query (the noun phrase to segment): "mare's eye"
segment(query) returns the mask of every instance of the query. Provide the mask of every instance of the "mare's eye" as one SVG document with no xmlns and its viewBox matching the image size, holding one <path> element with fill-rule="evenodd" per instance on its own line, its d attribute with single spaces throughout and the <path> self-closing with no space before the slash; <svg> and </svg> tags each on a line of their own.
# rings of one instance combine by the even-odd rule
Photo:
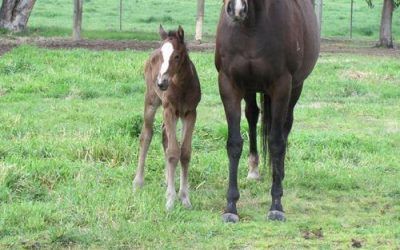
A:
<svg viewBox="0 0 400 250">
<path fill-rule="evenodd" d="M 180 58 L 179 54 L 178 56 L 177 54 L 175 57 L 175 60 L 179 60 Z"/>
</svg>

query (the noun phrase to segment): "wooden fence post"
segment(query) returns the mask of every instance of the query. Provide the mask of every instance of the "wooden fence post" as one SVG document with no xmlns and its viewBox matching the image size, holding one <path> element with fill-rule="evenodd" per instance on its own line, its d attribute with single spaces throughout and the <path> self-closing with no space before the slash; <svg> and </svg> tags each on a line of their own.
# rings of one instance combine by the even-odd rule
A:
<svg viewBox="0 0 400 250">
<path fill-rule="evenodd" d="M 197 3 L 197 14 L 196 27 L 196 31 L 195 40 L 200 42 L 202 39 L 202 33 L 204 18 L 204 10 L 205 0 L 198 0 Z"/>
<path fill-rule="evenodd" d="M 77 41 L 82 39 L 81 38 L 82 20 L 83 1 L 84 0 L 74 0 L 74 7 L 73 26 L 73 40 Z"/>
<path fill-rule="evenodd" d="M 318 24 L 319 30 L 320 35 L 321 35 L 322 27 L 322 22 L 323 6 L 323 0 L 315 0 L 316 13 L 317 17 Z"/>
<path fill-rule="evenodd" d="M 351 0 L 351 9 L 350 24 L 350 39 L 352 39 L 353 29 L 353 16 L 354 4 L 354 0 Z"/>
</svg>

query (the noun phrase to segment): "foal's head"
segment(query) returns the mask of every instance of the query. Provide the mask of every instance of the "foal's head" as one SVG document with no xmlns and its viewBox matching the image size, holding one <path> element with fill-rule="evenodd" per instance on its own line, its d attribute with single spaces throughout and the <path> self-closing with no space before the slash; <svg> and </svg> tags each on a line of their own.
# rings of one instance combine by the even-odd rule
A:
<svg viewBox="0 0 400 250">
<path fill-rule="evenodd" d="M 160 24 L 159 34 L 163 42 L 161 48 L 161 64 L 160 71 L 157 78 L 157 86 L 163 91 L 167 90 L 172 78 L 178 73 L 179 73 L 182 67 L 187 61 L 187 55 L 188 57 L 186 46 L 184 42 L 184 31 L 181 26 L 175 31 L 166 32 Z"/>
<path fill-rule="evenodd" d="M 234 21 L 243 21 L 246 19 L 248 11 L 248 0 L 224 0 L 224 6 L 226 14 Z"/>
</svg>

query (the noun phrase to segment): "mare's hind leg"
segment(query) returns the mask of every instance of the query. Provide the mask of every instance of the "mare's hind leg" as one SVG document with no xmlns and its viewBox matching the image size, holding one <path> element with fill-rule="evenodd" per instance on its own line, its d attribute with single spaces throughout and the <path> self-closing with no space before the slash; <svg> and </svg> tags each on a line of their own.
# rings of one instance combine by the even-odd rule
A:
<svg viewBox="0 0 400 250">
<path fill-rule="evenodd" d="M 289 134 L 292 128 L 293 122 L 293 116 L 294 108 L 301 94 L 303 86 L 303 85 L 302 81 L 300 84 L 297 84 L 293 85 L 298 87 L 294 88 L 293 88 L 291 93 L 288 111 L 286 121 L 284 127 L 284 133 L 285 141 L 287 142 Z"/>
<path fill-rule="evenodd" d="M 291 75 L 288 73 L 280 77 L 273 87 L 273 90 L 270 95 L 271 99 L 271 127 L 268 142 L 273 173 L 273 182 L 271 190 L 272 202 L 270 210 L 267 217 L 272 220 L 278 220 L 283 221 L 285 218 L 282 204 L 281 203 L 281 198 L 283 195 L 283 191 L 282 182 L 284 178 L 284 164 L 286 148 L 286 141 L 284 129 L 286 121 L 291 91 L 291 83 L 292 79 Z"/>
<path fill-rule="evenodd" d="M 250 151 L 248 160 L 249 168 L 247 179 L 252 180 L 259 180 L 260 178 L 258 166 L 259 164 L 259 157 L 257 149 L 257 124 L 259 116 L 260 111 L 257 105 L 256 97 L 256 93 L 249 93 L 245 95 L 246 106 L 245 109 L 245 114 L 248 122 L 249 128 Z"/>
<path fill-rule="evenodd" d="M 171 210 L 174 205 L 176 195 L 175 186 L 175 173 L 177 164 L 180 158 L 180 150 L 176 136 L 176 126 L 178 118 L 176 115 L 175 109 L 170 105 L 168 107 L 164 107 L 164 116 L 165 132 L 165 136 L 167 140 L 167 146 L 165 151 L 165 155 L 167 176 L 166 209 Z"/>
<path fill-rule="evenodd" d="M 179 195 L 183 205 L 187 208 L 191 208 L 191 203 L 189 197 L 189 188 L 188 177 L 189 165 L 191 157 L 192 147 L 192 137 L 196 119 L 196 111 L 192 111 L 186 115 L 183 119 L 182 142 L 180 160 L 182 169 L 181 170 L 180 186 Z"/>
<path fill-rule="evenodd" d="M 150 93 L 146 93 L 145 102 L 144 118 L 144 122 L 141 133 L 140 138 L 140 148 L 138 164 L 135 177 L 133 183 L 133 187 L 134 189 L 142 187 L 144 183 L 144 169 L 147 153 L 152 139 L 153 133 L 153 127 L 154 119 L 156 111 L 160 104 L 160 101 L 154 92 L 153 95 Z"/>
</svg>

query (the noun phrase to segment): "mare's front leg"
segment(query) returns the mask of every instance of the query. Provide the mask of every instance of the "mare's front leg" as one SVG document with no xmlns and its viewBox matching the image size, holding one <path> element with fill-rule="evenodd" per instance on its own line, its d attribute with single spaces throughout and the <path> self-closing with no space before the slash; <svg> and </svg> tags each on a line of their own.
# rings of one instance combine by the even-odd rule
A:
<svg viewBox="0 0 400 250">
<path fill-rule="evenodd" d="M 165 155 L 166 167 L 167 188 L 166 195 L 166 210 L 173 210 L 176 195 L 175 186 L 175 173 L 177 164 L 180 158 L 180 150 L 176 136 L 176 126 L 178 118 L 176 114 L 176 109 L 169 104 L 165 104 L 164 107 L 164 114 L 163 112 L 165 129 L 166 145 Z"/>
<path fill-rule="evenodd" d="M 248 122 L 249 128 L 249 132 L 250 150 L 248 162 L 249 168 L 247 179 L 252 180 L 259 180 L 260 176 L 258 167 L 259 163 L 259 157 L 257 147 L 257 124 L 259 116 L 260 111 L 257 105 L 256 96 L 256 92 L 252 93 L 246 93 L 245 98 L 246 103 L 245 112 L 246 118 Z"/>
<path fill-rule="evenodd" d="M 271 190 L 272 202 L 270 210 L 268 214 L 268 219 L 283 221 L 285 218 L 282 204 L 281 203 L 281 198 L 283 195 L 283 190 L 282 183 L 285 173 L 284 165 L 286 149 L 286 138 L 284 126 L 286 122 L 291 92 L 291 85 L 292 79 L 291 75 L 288 73 L 279 78 L 273 85 L 270 97 L 271 99 L 271 128 L 268 142 L 273 172 L 273 182 Z"/>
<path fill-rule="evenodd" d="M 236 203 L 240 196 L 238 188 L 237 176 L 239 160 L 242 152 L 243 142 L 240 132 L 241 106 L 241 100 L 243 96 L 238 89 L 233 86 L 233 82 L 229 80 L 225 74 L 221 73 L 219 75 L 219 88 L 222 101 L 224 106 L 228 127 L 228 133 L 227 150 L 229 161 L 229 185 L 227 195 L 227 205 L 222 219 L 226 222 L 238 222 L 239 218 L 236 207 Z"/>
<path fill-rule="evenodd" d="M 196 118 L 196 111 L 191 111 L 183 118 L 182 141 L 180 160 L 182 169 L 181 170 L 180 187 L 179 196 L 181 200 L 183 205 L 187 208 L 191 208 L 191 203 L 189 197 L 189 185 L 188 180 L 189 164 L 191 159 L 192 145 L 192 139 L 193 131 L 195 126 Z"/>
<path fill-rule="evenodd" d="M 141 188 L 144 183 L 144 169 L 147 153 L 152 139 L 153 133 L 153 127 L 154 119 L 157 109 L 161 102 L 154 92 L 147 90 L 145 99 L 144 118 L 144 122 L 141 133 L 140 138 L 140 148 L 139 155 L 138 164 L 135 177 L 133 183 L 133 189 Z"/>
</svg>

